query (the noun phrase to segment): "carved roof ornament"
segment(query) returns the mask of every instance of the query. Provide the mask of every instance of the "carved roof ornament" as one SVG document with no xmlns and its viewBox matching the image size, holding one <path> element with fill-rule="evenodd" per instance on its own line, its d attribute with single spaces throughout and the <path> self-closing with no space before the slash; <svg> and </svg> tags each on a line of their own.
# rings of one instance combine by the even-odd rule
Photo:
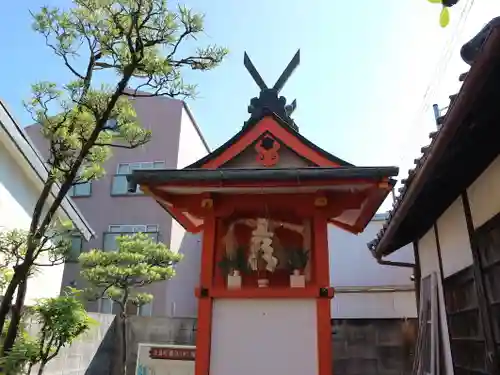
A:
<svg viewBox="0 0 500 375">
<path fill-rule="evenodd" d="M 244 65 L 254 80 L 261 90 L 259 96 L 251 99 L 248 111 L 250 114 L 250 119 L 244 124 L 246 126 L 253 121 L 261 118 L 267 113 L 273 112 L 288 124 L 293 130 L 298 131 L 298 127 L 290 117 L 296 108 L 297 104 L 296 100 L 287 105 L 285 96 L 279 96 L 280 92 L 292 74 L 298 66 L 300 62 L 300 51 L 299 49 L 272 88 L 269 88 L 260 75 L 245 51 L 244 56 Z"/>
<path fill-rule="evenodd" d="M 472 65 L 482 50 L 483 47 L 486 40 L 490 34 L 496 27 L 500 26 L 500 17 L 495 17 L 484 26 L 479 33 L 475 35 L 472 39 L 463 45 L 460 52 L 462 58 L 468 65 Z"/>
</svg>

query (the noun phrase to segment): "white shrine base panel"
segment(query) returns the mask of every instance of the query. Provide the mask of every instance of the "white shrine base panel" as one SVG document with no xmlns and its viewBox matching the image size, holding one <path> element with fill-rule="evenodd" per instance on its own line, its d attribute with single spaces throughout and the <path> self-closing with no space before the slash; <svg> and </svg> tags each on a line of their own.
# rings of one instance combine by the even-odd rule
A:
<svg viewBox="0 0 500 375">
<path fill-rule="evenodd" d="M 292 300 L 253 299 L 249 300 L 231 299 L 214 300 L 211 342 L 210 375 L 275 375 L 279 374 L 294 375 L 318 375 L 317 326 L 316 300 Z"/>
</svg>

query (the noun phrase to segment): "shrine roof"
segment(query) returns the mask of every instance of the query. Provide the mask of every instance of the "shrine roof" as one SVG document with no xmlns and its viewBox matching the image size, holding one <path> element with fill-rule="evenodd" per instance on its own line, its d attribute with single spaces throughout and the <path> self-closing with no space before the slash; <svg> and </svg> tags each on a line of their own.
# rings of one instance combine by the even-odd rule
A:
<svg viewBox="0 0 500 375">
<path fill-rule="evenodd" d="M 461 48 L 461 58 L 472 67 L 468 72 L 460 75 L 459 80 L 463 82 L 459 94 L 451 95 L 447 113 L 436 120 L 439 129 L 429 134 L 430 144 L 421 148 L 422 155 L 415 160 L 415 167 L 408 171 L 408 177 L 402 180 L 402 186 L 386 221 L 374 240 L 367 244 L 373 255 L 379 259 L 422 237 L 448 208 L 487 167 L 498 155 L 498 139 L 500 135 L 498 104 L 500 97 L 498 82 L 500 78 L 500 17 L 495 17 L 483 29 Z"/>
<path fill-rule="evenodd" d="M 208 184 L 215 183 L 220 187 L 224 186 L 225 182 L 235 181 L 242 182 L 248 182 L 257 181 L 261 182 L 284 181 L 294 181 L 299 185 L 303 182 L 307 181 L 338 180 L 381 180 L 385 178 L 397 176 L 398 172 L 398 167 L 362 167 L 349 166 L 345 167 L 330 168 L 316 167 L 294 168 L 267 168 L 251 169 L 247 168 L 237 169 L 228 168 L 222 169 L 210 169 L 188 168 L 177 170 L 135 170 L 132 174 L 127 177 L 129 181 L 132 185 L 137 185 L 146 184 L 149 186 L 168 184 L 180 184 L 185 183 Z M 395 180 L 390 179 L 389 183 L 395 185 Z"/>
<path fill-rule="evenodd" d="M 263 196 L 268 194 L 271 204 L 282 204 L 282 209 L 293 212 L 294 208 L 293 200 L 312 205 L 312 199 L 318 198 L 318 194 L 331 202 L 325 212 L 329 217 L 329 222 L 355 234 L 362 231 L 396 183 L 391 177 L 398 175 L 398 167 L 351 167 L 261 168 L 215 168 L 211 169 L 201 168 L 190 168 L 178 170 L 135 170 L 127 177 L 130 191 L 136 191 L 137 185 L 147 194 L 151 196 L 185 228 L 192 233 L 202 230 L 205 213 L 202 202 L 204 197 L 227 203 L 231 198 L 240 209 L 255 209 L 255 199 L 268 199 Z"/>
<path fill-rule="evenodd" d="M 251 117 L 245 124 L 242 129 L 226 142 L 222 145 L 201 159 L 186 167 L 187 169 L 200 168 L 211 160 L 213 160 L 230 148 L 239 140 L 245 136 L 250 130 L 266 116 L 271 116 L 275 121 L 279 125 L 292 136 L 299 140 L 303 145 L 315 151 L 330 161 L 340 166 L 347 167 L 354 165 L 324 150 L 299 133 L 295 126 L 290 126 L 290 121 L 287 121 L 280 117 L 277 113 L 269 111 L 263 110 L 258 117 Z"/>
<path fill-rule="evenodd" d="M 225 205 L 231 209 L 241 210 L 245 204 L 250 204 L 249 210 L 255 210 L 254 200 L 268 194 L 273 196 L 262 199 L 275 200 L 264 204 L 277 205 L 282 202 L 287 213 L 294 210 L 294 202 L 291 197 L 305 199 L 302 206 L 314 211 L 314 201 L 321 194 L 327 205 L 322 207 L 330 222 L 353 233 L 361 233 L 396 183 L 392 178 L 398 175 L 398 167 L 357 167 L 329 153 L 312 143 L 298 132 L 298 127 L 291 116 L 297 105 L 296 100 L 288 105 L 285 97 L 279 95 L 281 89 L 299 62 L 300 55 L 298 51 L 274 86 L 268 88 L 245 53 L 244 60 L 245 66 L 261 89 L 259 96 L 251 99 L 248 109 L 250 117 L 244 124 L 241 130 L 224 144 L 208 155 L 183 169 L 163 170 L 135 170 L 127 177 L 129 191 L 136 191 L 138 184 L 146 194 L 151 196 L 190 232 L 195 233 L 202 230 L 206 212 L 204 208 L 208 201 L 217 200 L 219 209 Z"/>
</svg>

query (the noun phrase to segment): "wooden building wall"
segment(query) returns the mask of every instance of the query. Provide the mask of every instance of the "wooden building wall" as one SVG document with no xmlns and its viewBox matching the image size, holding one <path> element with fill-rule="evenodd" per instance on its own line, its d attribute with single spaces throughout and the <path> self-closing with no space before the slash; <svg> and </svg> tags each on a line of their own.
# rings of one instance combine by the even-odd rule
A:
<svg viewBox="0 0 500 375">
<path fill-rule="evenodd" d="M 500 158 L 497 158 L 483 173 L 448 209 L 437 221 L 434 226 L 417 242 L 422 278 L 436 272 L 438 283 L 438 297 L 441 328 L 440 339 L 442 346 L 442 359 L 445 364 L 445 373 L 458 375 L 467 374 L 499 374 L 497 361 L 500 345 L 500 197 Z"/>
</svg>

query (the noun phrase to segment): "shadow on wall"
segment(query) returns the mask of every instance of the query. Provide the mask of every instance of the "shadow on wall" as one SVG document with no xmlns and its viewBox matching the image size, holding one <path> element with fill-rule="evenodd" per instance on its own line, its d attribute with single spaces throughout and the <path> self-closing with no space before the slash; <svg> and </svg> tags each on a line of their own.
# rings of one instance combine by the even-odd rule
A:
<svg viewBox="0 0 500 375">
<path fill-rule="evenodd" d="M 84 375 L 104 375 L 113 373 L 113 358 L 115 358 L 117 353 L 117 349 L 115 345 L 117 341 L 117 320 L 116 316 L 111 325 L 110 325 L 98 347 Z"/>
<path fill-rule="evenodd" d="M 179 253 L 184 256 L 182 260 L 176 267 L 176 276 L 168 282 L 167 291 L 168 316 L 182 318 L 195 318 L 197 315 L 197 300 L 194 294 L 194 290 L 198 286 L 201 263 L 201 258 L 202 234 L 193 234 L 186 232 L 184 235 L 179 248 Z"/>
</svg>

